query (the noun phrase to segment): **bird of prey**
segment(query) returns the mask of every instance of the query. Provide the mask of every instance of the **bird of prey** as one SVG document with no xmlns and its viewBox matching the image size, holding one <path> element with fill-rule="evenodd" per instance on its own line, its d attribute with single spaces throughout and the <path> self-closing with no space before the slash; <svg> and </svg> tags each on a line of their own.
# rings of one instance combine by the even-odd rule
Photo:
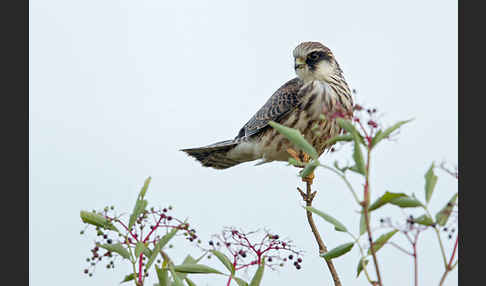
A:
<svg viewBox="0 0 486 286">
<path fill-rule="evenodd" d="M 294 66 L 297 77 L 290 80 L 283 84 L 239 131 L 234 139 L 219 142 L 203 147 L 185 149 L 181 150 L 198 160 L 204 166 L 219 169 L 225 169 L 241 163 L 261 159 L 256 165 L 274 161 L 288 161 L 289 155 L 288 150 L 294 148 L 292 143 L 268 124 L 271 121 L 299 130 L 307 141 L 314 147 L 320 156 L 323 152 L 331 147 L 325 141 L 341 133 L 341 129 L 335 120 L 327 118 L 323 120 L 320 116 L 324 111 L 331 112 L 340 109 L 352 114 L 353 106 L 352 96 L 339 65 L 330 49 L 319 42 L 303 42 L 293 50 Z"/>
</svg>

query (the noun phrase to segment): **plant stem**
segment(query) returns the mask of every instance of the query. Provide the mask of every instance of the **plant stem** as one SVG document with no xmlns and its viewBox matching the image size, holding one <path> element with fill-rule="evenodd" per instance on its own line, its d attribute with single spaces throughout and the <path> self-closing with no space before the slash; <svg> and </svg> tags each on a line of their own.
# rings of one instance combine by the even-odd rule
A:
<svg viewBox="0 0 486 286">
<path fill-rule="evenodd" d="M 442 286 L 445 281 L 446 277 L 448 274 L 453 268 L 457 264 L 457 260 L 453 266 L 452 263 L 457 249 L 458 243 L 458 237 L 456 237 L 456 241 L 454 247 L 453 252 L 451 255 L 449 262 L 446 267 L 444 274 L 443 274 L 439 284 L 439 286 Z"/>
<path fill-rule="evenodd" d="M 417 245 L 419 233 L 421 232 L 417 231 L 414 240 L 412 244 L 413 248 L 414 266 L 414 278 L 415 286 L 418 286 L 418 264 L 417 249 L 416 245 Z"/>
<path fill-rule="evenodd" d="M 375 251 L 373 246 L 373 242 L 371 230 L 370 225 L 370 221 L 368 209 L 370 201 L 369 180 L 370 159 L 371 147 L 371 142 L 372 141 L 368 140 L 367 156 L 366 169 L 365 177 L 364 196 L 364 202 L 363 206 L 366 228 L 370 245 L 370 250 L 372 255 L 378 281 L 378 285 L 383 286 L 382 282 L 377 259 Z"/>
<path fill-rule="evenodd" d="M 306 210 L 307 219 L 315 238 L 317 243 L 319 247 L 319 252 L 324 253 L 328 251 L 318 231 L 312 216 L 312 212 Z M 316 193 L 312 193 L 311 186 L 312 183 L 310 181 L 306 181 L 306 193 L 303 193 L 298 187 L 298 189 L 302 196 L 305 202 L 307 207 L 312 207 L 312 201 Z M 335 286 L 340 286 L 342 285 L 340 281 L 339 277 L 333 264 L 332 260 L 326 260 L 327 265 L 331 273 Z"/>
</svg>

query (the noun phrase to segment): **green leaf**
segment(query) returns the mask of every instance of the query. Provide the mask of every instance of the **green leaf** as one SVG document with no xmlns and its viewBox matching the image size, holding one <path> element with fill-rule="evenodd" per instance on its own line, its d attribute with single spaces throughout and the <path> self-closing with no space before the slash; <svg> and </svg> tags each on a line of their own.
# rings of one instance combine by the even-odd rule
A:
<svg viewBox="0 0 486 286">
<path fill-rule="evenodd" d="M 155 266 L 156 270 L 158 279 L 159 281 L 159 286 L 170 286 L 168 275 L 168 269 L 166 268 L 159 268 L 156 264 Z"/>
<path fill-rule="evenodd" d="M 410 120 L 401 121 L 388 128 L 383 132 L 381 132 L 381 130 L 378 131 L 374 138 L 372 138 L 372 140 L 371 144 L 372 148 L 376 146 L 381 140 L 388 137 L 393 132 L 402 126 L 402 125 L 407 123 L 413 120 L 414 119 L 408 119 Z"/>
<path fill-rule="evenodd" d="M 135 279 L 136 275 L 133 273 L 130 274 L 125 276 L 123 280 L 119 283 L 121 284 L 125 282 L 131 281 L 131 280 Z"/>
<path fill-rule="evenodd" d="M 353 136 L 350 134 L 344 134 L 346 135 L 342 135 L 334 136 L 334 137 L 327 140 L 323 145 L 329 145 L 329 146 L 334 144 L 338 142 L 347 141 L 345 142 L 353 141 Z"/>
<path fill-rule="evenodd" d="M 432 164 L 427 172 L 426 171 L 425 178 L 425 193 L 426 203 L 429 203 L 431 197 L 434 189 L 437 182 L 438 178 L 434 173 L 434 163 L 432 163 Z"/>
<path fill-rule="evenodd" d="M 354 242 L 350 242 L 338 246 L 327 252 L 319 255 L 327 260 L 333 259 L 343 255 L 348 252 L 353 248 L 354 244 Z"/>
<path fill-rule="evenodd" d="M 175 228 L 165 235 L 159 240 L 155 246 L 149 259 L 146 265 L 146 269 L 148 270 L 149 269 L 159 253 L 163 248 L 169 241 L 169 240 L 173 238 L 179 229 L 177 228 Z"/>
<path fill-rule="evenodd" d="M 336 120 L 339 126 L 345 130 L 352 136 L 353 140 L 358 142 L 365 146 L 367 146 L 363 138 L 356 128 L 355 127 L 350 120 L 348 120 L 341 118 L 336 118 Z"/>
<path fill-rule="evenodd" d="M 143 252 L 146 247 L 146 245 L 142 242 L 138 242 L 136 243 L 135 252 L 135 257 L 138 258 L 142 252 Z"/>
<path fill-rule="evenodd" d="M 143 251 L 144 255 L 149 258 L 151 257 L 153 253 L 151 249 L 150 251 L 150 248 L 147 246 Z"/>
<path fill-rule="evenodd" d="M 263 276 L 264 270 L 265 259 L 263 258 L 261 262 L 261 263 L 258 268 L 249 285 L 250 286 L 259 286 L 261 282 Z"/>
<path fill-rule="evenodd" d="M 360 235 L 364 234 L 366 231 L 366 220 L 364 212 L 361 213 L 360 222 Z"/>
<path fill-rule="evenodd" d="M 391 205 L 392 204 L 398 206 L 402 208 L 421 207 L 425 206 L 419 201 L 415 198 L 408 196 L 401 196 L 390 200 Z"/>
<path fill-rule="evenodd" d="M 188 286 L 196 286 L 196 284 L 191 280 L 187 277 L 186 277 L 183 279 L 187 282 Z"/>
<path fill-rule="evenodd" d="M 214 274 L 224 274 L 219 271 L 208 266 L 200 264 L 183 264 L 179 265 L 173 267 L 176 272 L 184 273 L 201 274 L 213 273 Z"/>
<path fill-rule="evenodd" d="M 215 255 L 226 268 L 227 268 L 233 275 L 235 271 L 233 265 L 230 260 L 226 255 L 221 252 L 217 250 L 211 250 L 210 252 Z"/>
<path fill-rule="evenodd" d="M 134 209 L 130 217 L 128 228 L 131 229 L 135 222 L 138 217 L 144 212 L 146 207 L 148 203 L 146 200 L 138 199 L 137 200 Z"/>
<path fill-rule="evenodd" d="M 197 264 L 197 262 L 191 255 L 187 255 L 182 264 Z"/>
<path fill-rule="evenodd" d="M 294 166 L 300 167 L 305 166 L 305 164 L 299 161 L 292 157 L 291 156 L 288 160 L 289 164 L 293 165 Z"/>
<path fill-rule="evenodd" d="M 362 152 L 358 141 L 356 140 L 355 139 L 353 154 L 353 158 L 355 162 L 356 171 L 361 174 L 364 175 L 366 174 L 366 170 Z"/>
<path fill-rule="evenodd" d="M 234 281 L 235 280 L 238 285 L 239 286 L 248 286 L 248 283 L 246 282 L 242 279 L 237 277 L 233 277 Z"/>
<path fill-rule="evenodd" d="M 174 286 L 184 286 L 182 281 L 180 277 L 178 276 L 176 271 L 175 270 L 173 265 L 172 267 L 172 263 L 169 263 L 169 270 L 171 273 L 174 280 Z"/>
<path fill-rule="evenodd" d="M 334 225 L 336 231 L 347 232 L 347 228 L 340 222 L 336 219 L 329 215 L 319 210 L 312 207 L 303 207 L 307 210 L 311 212 L 316 214 L 328 222 Z"/>
<path fill-rule="evenodd" d="M 398 230 L 394 230 L 380 236 L 373 244 L 373 248 L 375 252 L 375 253 L 379 251 L 394 234 L 398 232 Z M 371 246 L 369 250 L 368 248 L 368 254 L 371 254 Z"/>
<path fill-rule="evenodd" d="M 304 178 L 310 175 L 315 169 L 317 167 L 321 164 L 320 163 L 318 160 L 313 160 L 307 164 L 306 165 L 302 171 L 301 171 L 299 175 Z"/>
<path fill-rule="evenodd" d="M 423 225 L 429 226 L 434 224 L 435 223 L 433 219 L 429 216 L 425 214 L 419 217 L 414 219 L 413 221 L 416 223 Z"/>
<path fill-rule="evenodd" d="M 333 162 L 335 163 L 333 164 L 335 168 L 343 173 L 348 169 L 350 168 L 349 166 L 341 167 L 343 168 L 339 167 L 338 162 L 337 160 Z"/>
<path fill-rule="evenodd" d="M 457 199 L 458 195 L 458 193 L 455 193 L 451 199 L 449 201 L 436 215 L 436 220 L 439 225 L 444 226 L 447 222 L 453 209 Z"/>
<path fill-rule="evenodd" d="M 151 181 L 151 177 L 149 176 L 144 182 L 144 184 L 139 194 L 139 196 L 142 200 L 143 199 L 145 195 L 149 185 Z"/>
<path fill-rule="evenodd" d="M 388 203 L 392 200 L 396 198 L 406 196 L 406 194 L 402 193 L 395 193 L 389 192 L 387 191 L 373 203 L 370 205 L 368 211 L 372 211 L 379 208 L 384 205 Z"/>
<path fill-rule="evenodd" d="M 120 243 L 116 243 L 114 244 L 98 244 L 98 246 L 103 248 L 107 250 L 118 254 L 124 258 L 127 259 L 131 258 L 130 257 L 130 255 L 127 249 Z"/>
<path fill-rule="evenodd" d="M 272 121 L 270 121 L 269 124 L 271 126 L 288 139 L 298 148 L 305 152 L 306 153 L 311 157 L 316 160 L 318 157 L 317 151 L 314 148 L 302 135 L 297 129 L 290 128 Z"/>
<path fill-rule="evenodd" d="M 360 274 L 363 270 L 364 269 L 363 264 L 364 263 L 365 267 L 369 262 L 368 260 L 364 258 L 361 258 L 358 264 L 357 269 L 357 276 L 358 278 Z M 364 261 L 362 260 L 364 259 Z"/>
<path fill-rule="evenodd" d="M 100 227 L 109 230 L 119 231 L 117 229 L 108 219 L 101 215 L 96 213 L 85 211 L 80 211 L 80 216 L 83 222 L 86 223 Z"/>
</svg>

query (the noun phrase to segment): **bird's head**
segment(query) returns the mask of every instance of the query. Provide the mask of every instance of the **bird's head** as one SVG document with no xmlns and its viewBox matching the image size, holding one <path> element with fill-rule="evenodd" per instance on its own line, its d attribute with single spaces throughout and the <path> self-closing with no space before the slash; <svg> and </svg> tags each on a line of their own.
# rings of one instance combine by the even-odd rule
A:
<svg viewBox="0 0 486 286">
<path fill-rule="evenodd" d="M 294 66 L 297 76 L 305 82 L 308 82 L 314 80 L 318 80 L 330 82 L 333 81 L 333 76 L 341 76 L 341 70 L 330 49 L 318 42 L 303 42 L 296 47 L 293 52 L 294 60 Z"/>
</svg>

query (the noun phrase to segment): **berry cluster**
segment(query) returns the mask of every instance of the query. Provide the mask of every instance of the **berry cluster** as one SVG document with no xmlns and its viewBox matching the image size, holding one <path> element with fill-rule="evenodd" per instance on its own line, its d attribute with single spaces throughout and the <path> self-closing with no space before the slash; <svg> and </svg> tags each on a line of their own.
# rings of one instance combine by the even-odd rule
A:
<svg viewBox="0 0 486 286">
<path fill-rule="evenodd" d="M 259 230 L 250 232 L 246 232 L 230 227 L 226 227 L 221 234 L 213 236 L 214 240 L 209 241 L 210 249 L 205 249 L 206 251 L 213 250 L 218 250 L 228 253 L 231 261 L 236 270 L 244 269 L 253 265 L 259 265 L 264 257 L 266 259 L 265 266 L 273 269 L 277 266 L 283 267 L 287 261 L 292 260 L 296 257 L 294 265 L 297 269 L 301 269 L 302 258 L 300 251 L 294 249 L 293 241 L 281 239 L 278 234 L 272 234 L 268 231 Z"/>
<path fill-rule="evenodd" d="M 174 209 L 170 206 L 161 209 L 157 209 L 153 207 L 144 210 L 140 212 L 139 216 L 135 218 L 133 225 L 129 228 L 129 223 L 122 220 L 122 215 L 116 215 L 114 206 L 106 207 L 101 211 L 94 210 L 91 212 L 102 216 L 115 226 L 119 231 L 98 226 L 94 227 L 96 233 L 96 237 L 93 248 L 90 251 L 90 255 L 85 259 L 89 266 L 82 271 L 91 277 L 97 264 L 103 261 L 103 259 L 107 260 L 106 269 L 113 269 L 115 266 L 115 259 L 120 257 L 120 253 L 116 253 L 109 247 L 119 245 L 125 249 L 134 249 L 139 241 L 148 244 L 149 248 L 153 249 L 163 236 L 173 229 L 177 228 L 187 240 L 191 242 L 195 241 L 198 237 L 194 228 L 189 228 L 190 224 L 174 217 L 170 212 Z M 136 258 L 140 270 L 139 277 L 142 278 L 142 269 L 146 264 L 148 258 L 146 253 L 142 253 Z M 93 225 L 88 225 L 79 233 L 84 234 L 87 228 Z M 149 276 L 146 268 L 143 272 L 145 277 Z M 156 263 L 162 263 L 158 259 Z M 196 242 L 201 243 L 200 239 Z"/>
</svg>

